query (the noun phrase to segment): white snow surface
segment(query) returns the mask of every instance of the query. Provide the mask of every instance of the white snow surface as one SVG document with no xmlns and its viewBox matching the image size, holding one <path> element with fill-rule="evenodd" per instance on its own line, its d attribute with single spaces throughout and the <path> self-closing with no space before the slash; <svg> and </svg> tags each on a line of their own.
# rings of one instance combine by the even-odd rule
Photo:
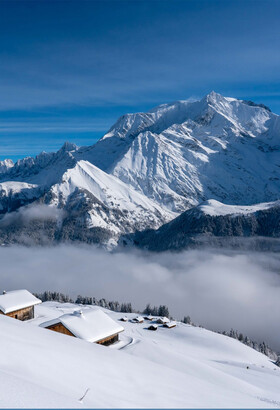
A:
<svg viewBox="0 0 280 410">
<path fill-rule="evenodd" d="M 21 309 L 39 304 L 42 302 L 28 291 L 23 289 L 24 290 L 18 290 L 6 292 L 5 294 L 0 295 L 0 310 L 5 314 Z"/>
<path fill-rule="evenodd" d="M 280 207 L 280 200 L 278 201 L 265 203 L 261 203 L 249 206 L 245 206 L 227 205 L 215 200 L 207 200 L 196 208 L 205 214 L 213 216 L 237 215 L 243 214 L 244 215 L 254 213 L 258 211 L 262 211 L 267 210 L 274 207 Z"/>
<path fill-rule="evenodd" d="M 179 322 L 175 328 L 169 329 L 159 325 L 156 333 L 146 329 L 152 323 L 148 320 L 141 324 L 131 322 L 123 323 L 125 330 L 120 336 L 121 340 L 110 347 L 105 347 L 38 327 L 41 322 L 63 313 L 70 313 L 77 309 L 77 305 L 48 302 L 34 307 L 38 318 L 27 322 L 22 322 L 6 317 L 0 317 L 0 336 L 2 352 L 0 359 L 0 407 L 47 408 L 83 407 L 94 408 L 271 408 L 280 406 L 280 370 L 267 357 L 231 338 Z M 122 314 L 106 311 L 116 321 L 120 320 Z M 88 391 L 82 402 L 78 400 Z M 82 306 L 83 311 L 93 307 Z M 130 320 L 134 314 L 127 314 Z"/>
<path fill-rule="evenodd" d="M 101 309 L 97 308 L 92 308 L 84 311 L 80 310 L 77 310 L 72 313 L 68 313 L 46 322 L 42 323 L 40 326 L 44 328 L 55 324 L 60 323 L 65 327 L 73 334 L 77 337 L 81 339 L 85 340 L 89 342 L 96 342 L 98 341 L 114 335 L 123 331 L 124 329 L 123 327 L 113 320 L 105 313 Z"/>
<path fill-rule="evenodd" d="M 14 165 L 13 161 L 10 159 L 5 159 L 4 161 L 0 161 L 0 174 L 3 173 L 7 172 L 9 169 L 10 167 L 11 169 Z"/>
<path fill-rule="evenodd" d="M 24 183 L 26 182 L 11 181 L 8 181 L 0 183 L 0 191 L 4 191 L 7 195 L 10 193 L 18 193 L 24 190 L 32 192 L 32 190 L 34 190 L 38 188 L 38 185 L 34 184 Z"/>
<path fill-rule="evenodd" d="M 57 205 L 61 199 L 66 203 L 69 197 L 77 188 L 85 190 L 94 196 L 100 203 L 113 210 L 125 212 L 126 216 L 126 222 L 128 222 L 133 226 L 137 221 L 144 228 L 152 225 L 159 227 L 164 221 L 168 221 L 177 215 L 176 214 L 162 209 L 158 204 L 112 175 L 108 174 L 87 161 L 79 161 L 74 168 L 68 170 L 62 177 L 62 182 L 52 186 L 51 191 L 54 198 L 52 204 Z M 120 224 L 120 217 L 114 218 L 113 216 L 109 217 L 98 208 L 93 206 L 89 214 L 89 227 L 96 226 L 107 228 L 117 233 L 122 231 Z"/>
</svg>

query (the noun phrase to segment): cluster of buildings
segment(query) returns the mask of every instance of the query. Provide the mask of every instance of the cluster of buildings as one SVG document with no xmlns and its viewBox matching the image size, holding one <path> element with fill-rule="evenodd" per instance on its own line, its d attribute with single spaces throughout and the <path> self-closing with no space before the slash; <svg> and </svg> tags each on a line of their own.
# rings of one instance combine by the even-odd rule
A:
<svg viewBox="0 0 280 410">
<path fill-rule="evenodd" d="M 97 306 L 92 308 L 83 310 L 78 310 L 44 321 L 40 320 L 39 327 L 82 339 L 89 342 L 100 344 L 107 346 L 119 341 L 119 335 L 124 329 L 120 324 L 116 322 Z M 34 319 L 34 307 L 43 302 L 26 290 L 17 290 L 15 291 L 4 292 L 0 297 L 0 314 L 5 315 L 23 321 Z M 165 317 L 154 318 L 150 315 L 146 317 L 138 316 L 130 321 L 134 323 L 143 323 L 145 319 L 150 322 L 148 330 L 157 330 L 159 324 L 168 328 L 172 328 L 176 326 L 176 322 L 172 321 Z M 126 322 L 129 319 L 125 316 L 119 320 Z"/>
<path fill-rule="evenodd" d="M 82 339 L 94 343 L 105 345 L 109 345 L 119 340 L 119 334 L 125 329 L 117 323 L 99 308 L 92 308 L 84 311 L 78 310 L 71 313 L 64 314 L 56 318 L 40 323 L 40 327 Z M 34 307 L 43 302 L 26 290 L 15 290 L 17 291 L 4 292 L 0 297 L 0 314 L 8 316 L 22 321 L 34 319 Z"/>
</svg>

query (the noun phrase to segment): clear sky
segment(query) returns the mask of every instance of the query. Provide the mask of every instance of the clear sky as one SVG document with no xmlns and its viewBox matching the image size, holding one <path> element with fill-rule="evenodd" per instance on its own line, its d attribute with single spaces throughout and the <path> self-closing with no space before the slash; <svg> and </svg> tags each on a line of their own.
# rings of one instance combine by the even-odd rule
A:
<svg viewBox="0 0 280 410">
<path fill-rule="evenodd" d="M 4 1 L 0 1 L 0 159 L 7 158 L 15 159 L 45 151 L 58 150 L 65 140 L 74 142 L 78 145 L 90 145 L 105 133 L 120 115 L 128 112 L 145 111 L 156 105 L 180 99 L 199 98 L 213 90 L 224 95 L 265 103 L 275 112 L 280 114 L 280 1 L 261 0 L 221 1 L 170 0 L 84 1 Z"/>
</svg>

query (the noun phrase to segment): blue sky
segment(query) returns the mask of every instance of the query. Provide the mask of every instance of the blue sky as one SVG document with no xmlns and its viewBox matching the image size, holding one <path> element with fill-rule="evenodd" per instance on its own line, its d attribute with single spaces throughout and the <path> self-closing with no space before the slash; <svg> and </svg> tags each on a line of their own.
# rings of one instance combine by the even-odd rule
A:
<svg viewBox="0 0 280 410">
<path fill-rule="evenodd" d="M 93 143 L 106 132 L 119 116 L 127 112 L 144 111 L 156 105 L 180 99 L 199 98 L 213 90 L 224 95 L 266 103 L 274 112 L 280 114 L 280 0 L 248 1 L 212 0 L 206 1 L 184 0 L 118 1 L 9 1 L 0 1 L 0 159 L 7 158 L 17 159 L 27 155 L 35 155 L 43 150 L 49 151 L 58 149 L 66 139 L 80 145 L 88 145 Z"/>
</svg>

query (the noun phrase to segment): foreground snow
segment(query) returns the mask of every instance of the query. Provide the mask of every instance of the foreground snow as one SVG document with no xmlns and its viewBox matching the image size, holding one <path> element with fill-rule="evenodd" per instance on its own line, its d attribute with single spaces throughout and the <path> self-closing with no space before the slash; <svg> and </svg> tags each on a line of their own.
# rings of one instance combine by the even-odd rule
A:
<svg viewBox="0 0 280 410">
<path fill-rule="evenodd" d="M 0 316 L 0 331 L 2 354 L 0 360 L 0 385 L 1 407 L 124 407 L 128 408 L 143 407 L 259 407 L 280 407 L 280 370 L 265 356 L 230 338 L 202 329 L 179 323 L 176 328 L 168 329 L 159 326 L 157 332 L 147 331 L 149 321 L 142 324 L 128 322 L 122 324 L 125 328 L 119 343 L 110 347 L 104 347 L 37 327 L 42 321 L 78 309 L 77 305 L 48 302 L 36 307 L 37 318 L 33 321 L 23 322 Z M 106 311 L 113 319 L 118 320 L 122 314 Z M 89 388 L 82 402 L 78 401 Z M 128 320 L 136 316 L 132 314 L 128 314 Z"/>
</svg>

